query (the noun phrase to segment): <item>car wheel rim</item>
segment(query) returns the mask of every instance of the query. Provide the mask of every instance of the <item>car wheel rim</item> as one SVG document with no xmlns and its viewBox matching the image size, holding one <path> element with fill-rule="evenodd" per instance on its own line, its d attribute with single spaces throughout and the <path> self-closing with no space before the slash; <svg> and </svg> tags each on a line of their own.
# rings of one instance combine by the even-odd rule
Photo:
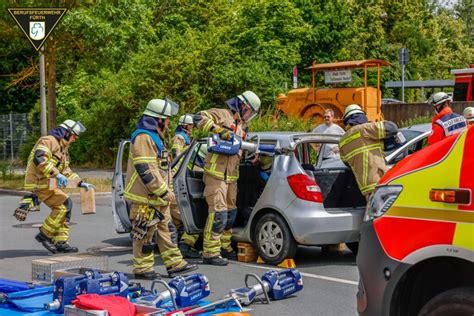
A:
<svg viewBox="0 0 474 316">
<path fill-rule="evenodd" d="M 269 257 L 275 257 L 279 255 L 282 250 L 283 246 L 283 233 L 281 229 L 278 224 L 272 221 L 264 223 L 260 230 L 258 235 L 260 248 L 265 255 Z"/>
</svg>

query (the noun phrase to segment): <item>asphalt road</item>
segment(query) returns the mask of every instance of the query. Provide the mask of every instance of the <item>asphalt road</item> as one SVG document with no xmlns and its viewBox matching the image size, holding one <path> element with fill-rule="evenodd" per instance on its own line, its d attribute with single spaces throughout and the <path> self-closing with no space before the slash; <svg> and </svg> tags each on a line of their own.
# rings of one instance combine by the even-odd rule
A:
<svg viewBox="0 0 474 316">
<path fill-rule="evenodd" d="M 356 315 L 356 297 L 358 276 L 354 255 L 348 251 L 333 253 L 322 253 L 319 247 L 300 247 L 295 258 L 297 268 L 303 273 L 304 289 L 292 297 L 266 305 L 256 303 L 250 306 L 252 315 Z M 75 206 L 73 210 L 70 244 L 79 247 L 80 252 L 95 251 L 102 248 L 115 251 L 99 252 L 109 256 L 109 270 L 132 273 L 131 241 L 128 236 L 116 234 L 113 225 L 110 197 L 96 197 L 97 215 L 81 215 L 78 198 L 74 198 Z M 14 225 L 21 224 L 12 215 L 19 200 L 18 196 L 0 196 L 0 278 L 7 278 L 24 281 L 31 281 L 31 261 L 35 259 L 46 258 L 51 256 L 34 238 L 38 228 L 20 228 Z M 233 261 L 226 267 L 217 267 L 206 265 L 200 265 L 199 272 L 204 274 L 209 278 L 212 293 L 209 299 L 214 300 L 226 295 L 230 289 L 244 286 L 244 277 L 246 273 L 254 273 L 261 275 L 272 266 L 248 264 Z M 38 227 L 50 211 L 43 205 L 40 212 L 30 213 L 25 223 Z M 166 270 L 157 255 L 155 265 L 155 270 L 163 274 Z M 146 281 L 141 284 L 150 284 Z"/>
</svg>

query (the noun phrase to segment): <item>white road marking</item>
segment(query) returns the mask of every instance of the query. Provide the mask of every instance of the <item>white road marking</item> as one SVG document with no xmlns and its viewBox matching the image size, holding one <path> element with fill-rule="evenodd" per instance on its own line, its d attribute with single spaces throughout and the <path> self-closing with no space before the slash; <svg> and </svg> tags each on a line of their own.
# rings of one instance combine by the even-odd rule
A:
<svg viewBox="0 0 474 316">
<path fill-rule="evenodd" d="M 317 279 L 321 279 L 334 282 L 353 285 L 357 286 L 358 282 L 350 280 L 343 279 L 326 276 L 314 274 L 299 271 L 302 276 Z M 275 267 L 269 267 L 250 264 L 245 263 L 235 262 L 237 264 L 254 268 L 266 270 L 275 270 L 279 271 L 284 269 L 281 268 Z"/>
</svg>

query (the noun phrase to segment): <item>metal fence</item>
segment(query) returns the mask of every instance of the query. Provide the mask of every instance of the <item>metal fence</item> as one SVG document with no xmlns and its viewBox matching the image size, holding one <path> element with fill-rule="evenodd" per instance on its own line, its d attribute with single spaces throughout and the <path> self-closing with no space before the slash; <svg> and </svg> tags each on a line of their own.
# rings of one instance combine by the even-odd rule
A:
<svg viewBox="0 0 474 316">
<path fill-rule="evenodd" d="M 16 160 L 19 156 L 20 150 L 27 140 L 28 136 L 33 133 L 33 128 L 28 121 L 28 113 L 20 113 L 16 114 L 0 115 L 0 160 Z"/>
</svg>

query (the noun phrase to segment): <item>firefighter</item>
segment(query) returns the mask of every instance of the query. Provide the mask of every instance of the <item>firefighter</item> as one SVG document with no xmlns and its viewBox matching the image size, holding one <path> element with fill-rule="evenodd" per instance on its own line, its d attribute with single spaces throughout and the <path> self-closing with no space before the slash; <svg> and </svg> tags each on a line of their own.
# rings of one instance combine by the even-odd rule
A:
<svg viewBox="0 0 474 316">
<path fill-rule="evenodd" d="M 432 130 L 431 134 L 428 138 L 428 145 L 434 144 L 439 141 L 445 137 L 462 131 L 467 128 L 466 119 L 462 116 L 456 113 L 453 113 L 452 109 L 449 106 L 452 99 L 447 93 L 443 92 L 439 92 L 434 94 L 428 99 L 428 103 L 432 105 L 434 109 L 436 114 L 433 118 L 432 123 Z"/>
<path fill-rule="evenodd" d="M 342 160 L 350 166 L 355 176 L 359 188 L 361 192 L 368 200 L 377 183 L 387 170 L 384 157 L 384 139 L 392 137 L 396 135 L 398 131 L 396 124 L 390 121 L 368 122 L 367 116 L 358 104 L 351 104 L 345 110 L 343 118 L 347 131 L 339 141 L 340 155 Z"/>
<path fill-rule="evenodd" d="M 175 202 L 175 196 L 167 181 L 170 175 L 168 155 L 163 140 L 165 132 L 169 124 L 169 117 L 174 116 L 178 112 L 179 106 L 171 100 L 153 99 L 148 104 L 143 114 L 140 118 L 131 137 L 131 145 L 127 170 L 127 176 L 124 197 L 131 203 L 130 218 L 132 224 L 133 264 L 133 271 L 137 279 L 154 279 L 159 276 L 154 270 L 154 249 L 156 245 L 155 240 L 160 251 L 162 260 L 170 277 L 197 269 L 197 265 L 192 265 L 184 260 L 177 246 L 177 232 L 170 215 L 170 202 Z"/>
<path fill-rule="evenodd" d="M 61 189 L 67 186 L 70 179 L 80 180 L 79 176 L 69 168 L 69 156 L 68 151 L 69 147 L 81 133 L 87 130 L 80 122 L 68 119 L 38 140 L 32 150 L 28 160 L 25 179 L 25 189 L 33 191 L 23 198 L 19 208 L 15 210 L 14 215 L 19 221 L 24 221 L 31 208 L 38 208 L 41 200 L 51 209 L 51 213 L 44 221 L 35 239 L 43 245 L 50 253 L 70 253 L 77 252 L 78 248 L 69 245 L 68 240 L 72 206 L 72 202 L 68 195 Z M 56 178 L 58 185 L 57 189 L 50 189 L 48 183 L 50 178 Z M 95 187 L 91 184 L 81 181 L 77 185 L 88 190 Z"/>
<path fill-rule="evenodd" d="M 228 259 L 223 257 L 235 258 L 236 256 L 231 246 L 232 226 L 237 216 L 236 199 L 239 163 L 241 156 L 241 151 L 237 155 L 229 156 L 213 153 L 208 153 L 205 161 L 203 181 L 205 185 L 204 196 L 208 205 L 209 212 L 204 230 L 203 253 L 203 263 L 223 266 L 228 264 Z M 259 97 L 250 90 L 227 101 L 228 109 L 213 108 L 197 113 L 194 117 L 195 126 L 208 134 L 219 134 L 221 139 L 226 140 L 233 139 L 233 134 L 244 138 L 244 125 L 250 121 L 256 115 L 261 103 Z"/>
<path fill-rule="evenodd" d="M 463 115 L 467 122 L 468 127 L 473 126 L 474 124 L 474 108 L 472 107 L 466 107 L 463 112 Z"/>
<path fill-rule="evenodd" d="M 178 125 L 175 131 L 175 135 L 173 139 L 172 152 L 173 159 L 177 159 L 183 151 L 187 150 L 191 143 L 193 123 L 193 116 L 189 114 L 185 114 L 180 117 L 178 121 Z M 200 258 L 199 252 L 194 248 L 200 234 L 190 234 L 183 232 L 178 243 L 180 251 L 184 258 Z M 184 230 L 184 229 L 179 209 L 176 202 L 171 203 L 171 217 L 179 233 Z M 173 176 L 178 170 L 184 157 L 181 157 L 180 161 L 176 163 L 175 167 L 173 169 Z"/>
</svg>

